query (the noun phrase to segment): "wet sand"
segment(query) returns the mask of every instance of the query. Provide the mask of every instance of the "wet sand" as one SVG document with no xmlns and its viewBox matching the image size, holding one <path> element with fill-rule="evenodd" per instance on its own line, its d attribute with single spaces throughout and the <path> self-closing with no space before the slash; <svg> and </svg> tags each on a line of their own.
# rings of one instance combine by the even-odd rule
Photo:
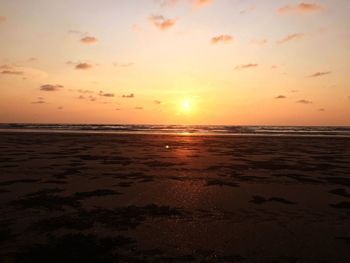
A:
<svg viewBox="0 0 350 263">
<path fill-rule="evenodd" d="M 137 135 L 101 134 L 9 133 L 1 132 L 0 140 L 0 262 L 273 262 L 350 262 L 350 138 L 290 137 Z"/>
</svg>

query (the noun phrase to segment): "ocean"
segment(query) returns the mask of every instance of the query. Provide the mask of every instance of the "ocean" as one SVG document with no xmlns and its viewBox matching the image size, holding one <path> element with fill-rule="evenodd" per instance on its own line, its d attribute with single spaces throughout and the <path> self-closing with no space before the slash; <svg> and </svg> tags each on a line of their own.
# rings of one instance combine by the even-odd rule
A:
<svg viewBox="0 0 350 263">
<path fill-rule="evenodd" d="M 30 124 L 13 123 L 9 124 L 0 124 L 0 131 L 31 132 L 60 132 L 83 133 L 110 133 L 147 134 L 162 134 L 195 135 L 240 135 L 273 136 L 318 136 L 341 137 L 350 137 L 350 127 L 340 126 L 238 126 L 216 125 L 145 125 L 101 124 Z"/>
</svg>

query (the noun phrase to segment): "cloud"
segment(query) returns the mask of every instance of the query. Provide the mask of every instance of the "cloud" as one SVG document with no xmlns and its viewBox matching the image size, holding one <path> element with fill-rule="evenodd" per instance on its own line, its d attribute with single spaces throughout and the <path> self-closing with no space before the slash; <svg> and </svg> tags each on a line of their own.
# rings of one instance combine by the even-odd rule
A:
<svg viewBox="0 0 350 263">
<path fill-rule="evenodd" d="M 95 93 L 91 90 L 77 89 L 70 89 L 67 91 L 80 93 L 82 94 L 93 93 Z"/>
<path fill-rule="evenodd" d="M 81 43 L 86 44 L 93 44 L 97 43 L 98 39 L 95 37 L 91 36 L 87 36 L 80 39 L 80 41 Z"/>
<path fill-rule="evenodd" d="M 250 68 L 254 68 L 258 67 L 258 64 L 254 64 L 250 63 L 250 64 L 239 65 L 234 68 L 237 70 L 247 69 Z"/>
<path fill-rule="evenodd" d="M 61 89 L 62 88 L 64 87 L 61 85 L 54 85 L 50 84 L 46 84 L 41 86 L 40 85 L 40 90 L 43 91 L 57 91 Z"/>
<path fill-rule="evenodd" d="M 93 93 L 93 91 L 89 90 L 77 89 L 79 90 L 75 90 L 79 93 Z"/>
<path fill-rule="evenodd" d="M 313 102 L 308 100 L 302 99 L 300 100 L 298 100 L 297 103 L 304 104 L 312 104 Z"/>
<path fill-rule="evenodd" d="M 206 6 L 212 3 L 214 1 L 212 0 L 192 0 L 193 4 L 193 6 L 197 7 L 201 7 Z"/>
<path fill-rule="evenodd" d="M 283 95 L 278 95 L 280 96 L 275 97 L 275 99 L 286 99 L 287 97 Z"/>
<path fill-rule="evenodd" d="M 93 102 L 97 100 L 97 98 L 91 95 L 88 96 L 80 95 L 77 97 L 76 98 L 80 100 L 85 100 L 85 99 L 90 101 Z M 108 96 L 105 96 L 105 97 L 109 97 Z M 99 95 L 102 96 L 104 95 Z M 110 97 L 111 97 L 113 96 L 109 96 Z"/>
<path fill-rule="evenodd" d="M 114 109 L 117 111 L 118 111 L 122 110 L 119 108 Z"/>
<path fill-rule="evenodd" d="M 142 31 L 142 29 L 139 25 L 135 24 L 133 24 L 131 28 L 133 32 L 138 33 Z"/>
<path fill-rule="evenodd" d="M 27 62 L 34 62 L 38 60 L 38 59 L 34 57 L 31 57 L 27 59 Z"/>
<path fill-rule="evenodd" d="M 255 39 L 250 42 L 252 45 L 262 46 L 267 44 L 268 42 L 268 40 L 266 39 Z"/>
<path fill-rule="evenodd" d="M 158 100 L 154 100 L 154 103 L 158 105 L 162 104 L 162 102 Z"/>
<path fill-rule="evenodd" d="M 43 79 L 47 77 L 47 73 L 43 71 L 33 68 L 29 67 L 25 67 L 16 65 L 13 66 L 9 65 L 1 65 L 0 68 L 3 71 L 0 71 L 0 74 L 9 75 L 25 75 L 27 80 L 27 78 L 34 79 Z"/>
<path fill-rule="evenodd" d="M 22 71 L 8 70 L 4 70 L 0 73 L 2 74 L 13 75 L 22 75 L 25 73 Z"/>
<path fill-rule="evenodd" d="M 32 104 L 44 104 L 47 102 L 40 100 L 36 101 L 30 103 Z"/>
<path fill-rule="evenodd" d="M 75 69 L 80 70 L 86 70 L 91 68 L 92 66 L 91 64 L 85 63 L 80 63 L 76 65 L 75 68 Z"/>
<path fill-rule="evenodd" d="M 9 75 L 21 75 L 25 76 L 25 79 L 43 79 L 47 77 L 47 73 L 43 71 L 33 68 L 29 67 L 25 67 L 16 65 L 10 66 L 12 65 L 0 65 L 0 70 L 1 68 L 0 74 Z"/>
<path fill-rule="evenodd" d="M 324 9 L 318 4 L 310 3 L 306 3 L 302 2 L 297 5 L 291 6 L 284 6 L 278 9 L 277 12 L 281 14 L 294 13 L 310 13 L 322 11 Z"/>
<path fill-rule="evenodd" d="M 184 1 L 178 0 L 154 0 L 162 7 L 172 7 L 176 6 L 179 2 L 183 2 L 190 3 L 194 6 L 192 7 L 198 8 L 203 7 L 209 5 L 214 1 L 212 0 L 182 0 Z"/>
<path fill-rule="evenodd" d="M 245 14 L 250 13 L 256 10 L 256 7 L 254 6 L 252 6 L 248 8 L 241 11 L 240 12 L 241 15 Z"/>
<path fill-rule="evenodd" d="M 288 35 L 287 36 L 283 38 L 276 42 L 279 44 L 283 44 L 291 41 L 295 41 L 303 39 L 306 35 L 302 33 L 296 33 Z"/>
<path fill-rule="evenodd" d="M 158 2 L 161 7 L 172 7 L 176 5 L 179 1 L 180 0 L 158 0 L 155 2 Z"/>
<path fill-rule="evenodd" d="M 122 95 L 122 98 L 133 98 L 136 96 L 132 93 L 127 95 Z"/>
<path fill-rule="evenodd" d="M 216 36 L 211 39 L 211 43 L 213 44 L 222 43 L 229 43 L 233 41 L 233 37 L 230 35 L 220 35 Z"/>
<path fill-rule="evenodd" d="M 324 108 L 320 108 L 319 110 L 318 108 L 318 111 L 323 112 L 326 110 Z"/>
<path fill-rule="evenodd" d="M 102 91 L 101 90 L 98 94 L 99 96 L 108 97 L 114 97 L 114 94 L 112 93 L 105 93 Z"/>
<path fill-rule="evenodd" d="M 44 98 L 42 97 L 37 97 L 37 100 L 33 102 L 30 103 L 32 104 L 44 104 L 45 102 Z"/>
<path fill-rule="evenodd" d="M 12 67 L 8 65 L 2 65 L 1 64 L 0 69 L 11 69 Z"/>
<path fill-rule="evenodd" d="M 311 78 L 319 77 L 331 74 L 333 72 L 327 71 L 329 72 L 317 72 L 306 77 Z"/>
<path fill-rule="evenodd" d="M 143 107 L 136 107 L 133 109 L 139 110 L 143 110 Z"/>
<path fill-rule="evenodd" d="M 2 16 L 0 16 L 0 24 L 6 21 L 8 19 L 6 17 Z"/>
<path fill-rule="evenodd" d="M 165 16 L 159 15 L 152 15 L 149 19 L 152 24 L 156 27 L 161 30 L 165 30 L 169 29 L 175 25 L 176 23 L 176 19 L 170 19 L 163 17 Z"/>
</svg>

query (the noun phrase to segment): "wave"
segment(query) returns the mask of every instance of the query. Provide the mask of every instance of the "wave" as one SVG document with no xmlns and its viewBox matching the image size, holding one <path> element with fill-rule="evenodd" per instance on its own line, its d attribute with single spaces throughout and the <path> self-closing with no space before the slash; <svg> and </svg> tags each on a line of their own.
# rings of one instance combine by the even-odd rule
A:
<svg viewBox="0 0 350 263">
<path fill-rule="evenodd" d="M 306 136 L 350 136 L 350 127 L 316 126 L 236 126 L 214 125 L 129 125 L 117 124 L 113 125 L 93 124 L 32 124 L 11 123 L 7 124 L 0 124 L 0 129 L 4 131 L 14 130 L 17 131 L 40 131 L 63 132 L 83 132 L 116 133 L 133 133 L 156 134 L 188 134 L 199 135 L 204 134 L 211 135 L 209 134 L 230 135 L 272 135 L 281 136 L 285 135 Z"/>
</svg>

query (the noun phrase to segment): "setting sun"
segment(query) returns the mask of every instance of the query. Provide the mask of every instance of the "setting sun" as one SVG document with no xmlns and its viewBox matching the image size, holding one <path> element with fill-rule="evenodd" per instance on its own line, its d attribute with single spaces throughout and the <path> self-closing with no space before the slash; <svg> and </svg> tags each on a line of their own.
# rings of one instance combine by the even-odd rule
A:
<svg viewBox="0 0 350 263">
<path fill-rule="evenodd" d="M 181 101 L 180 108 L 182 112 L 186 112 L 187 113 L 191 111 L 192 111 L 193 107 L 193 105 L 192 101 L 189 100 L 189 99 L 185 99 Z"/>
</svg>

